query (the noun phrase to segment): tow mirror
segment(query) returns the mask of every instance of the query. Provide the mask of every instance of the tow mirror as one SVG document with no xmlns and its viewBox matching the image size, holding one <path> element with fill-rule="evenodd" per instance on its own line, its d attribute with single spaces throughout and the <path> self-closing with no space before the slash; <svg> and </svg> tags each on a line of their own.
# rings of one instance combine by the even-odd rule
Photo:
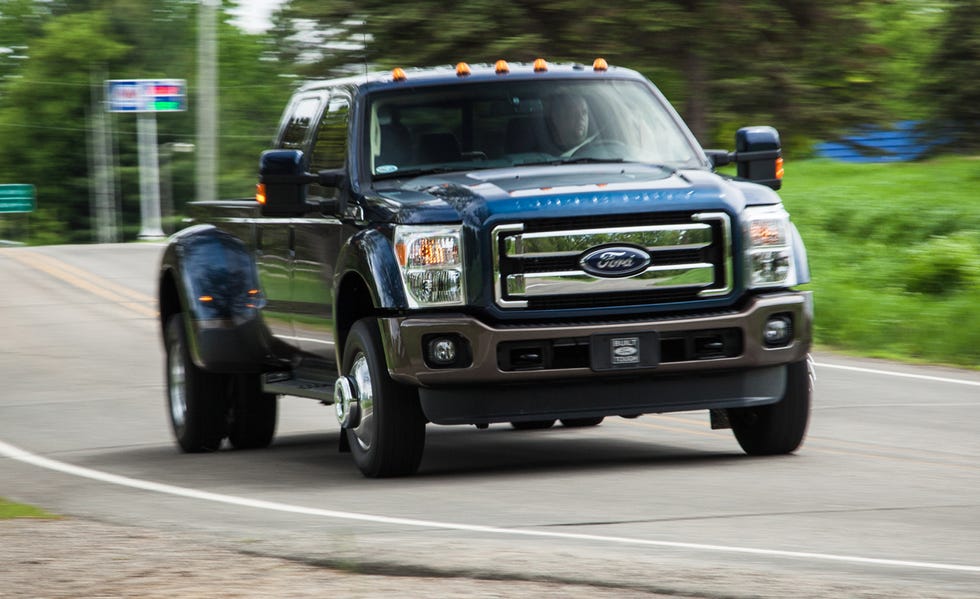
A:
<svg viewBox="0 0 980 599">
<path fill-rule="evenodd" d="M 736 145 L 735 160 L 737 164 L 737 175 L 741 178 L 747 179 L 770 187 L 775 190 L 780 189 L 783 175 L 783 161 L 781 155 L 781 147 L 779 135 L 776 129 L 766 126 L 740 128 L 736 133 Z"/>
<path fill-rule="evenodd" d="M 710 149 L 704 151 L 715 168 L 733 163 L 737 163 L 737 176 L 778 190 L 781 186 L 783 174 L 783 162 L 779 135 L 776 129 L 767 126 L 743 127 L 736 132 L 736 152 Z"/>
<path fill-rule="evenodd" d="M 302 214 L 307 211 L 306 194 L 306 185 L 317 178 L 305 172 L 303 152 L 298 150 L 269 150 L 261 154 L 259 164 L 259 180 L 257 199 L 262 206 L 262 215 L 267 216 L 286 216 Z"/>
</svg>

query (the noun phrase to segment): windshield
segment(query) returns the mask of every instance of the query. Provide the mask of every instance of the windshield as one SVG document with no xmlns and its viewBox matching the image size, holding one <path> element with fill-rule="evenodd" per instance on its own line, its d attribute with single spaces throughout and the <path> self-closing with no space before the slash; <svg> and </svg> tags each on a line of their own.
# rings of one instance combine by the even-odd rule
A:
<svg viewBox="0 0 980 599">
<path fill-rule="evenodd" d="M 636 162 L 680 167 L 700 165 L 696 150 L 655 95 L 641 82 L 620 80 L 589 81 L 544 79 L 537 81 L 520 81 L 453 85 L 380 92 L 369 102 L 369 164 L 374 180 L 451 170 L 510 167 L 518 165 L 581 162 Z"/>
</svg>

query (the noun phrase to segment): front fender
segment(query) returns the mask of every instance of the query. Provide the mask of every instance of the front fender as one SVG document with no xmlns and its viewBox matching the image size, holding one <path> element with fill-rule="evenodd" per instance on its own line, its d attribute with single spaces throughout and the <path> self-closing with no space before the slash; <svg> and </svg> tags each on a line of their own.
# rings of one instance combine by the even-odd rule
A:
<svg viewBox="0 0 980 599">
<path fill-rule="evenodd" d="M 336 271 L 337 285 L 350 273 L 356 273 L 364 280 L 368 288 L 374 308 L 386 310 L 408 309 L 408 302 L 400 272 L 396 263 L 394 249 L 390 240 L 380 232 L 374 229 L 367 229 L 359 232 L 350 238 L 341 250 Z"/>
<path fill-rule="evenodd" d="M 254 258 L 244 242 L 212 225 L 199 225 L 184 230 L 172 236 L 163 256 L 161 268 L 161 315 L 163 322 L 177 311 L 182 312 L 192 359 L 202 369 L 218 372 L 254 372 L 262 370 L 270 360 L 270 336 L 262 321 L 261 310 L 265 301 L 260 287 Z M 178 305 L 173 306 L 173 297 L 168 301 L 164 287 L 169 279 L 175 288 Z"/>
</svg>

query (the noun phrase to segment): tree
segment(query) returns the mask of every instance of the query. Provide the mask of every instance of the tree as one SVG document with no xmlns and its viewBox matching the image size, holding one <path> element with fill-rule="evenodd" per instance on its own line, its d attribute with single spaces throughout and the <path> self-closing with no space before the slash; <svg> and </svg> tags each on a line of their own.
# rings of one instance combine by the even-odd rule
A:
<svg viewBox="0 0 980 599">
<path fill-rule="evenodd" d="M 959 151 L 975 151 L 980 149 L 980 68 L 980 0 L 955 0 L 946 13 L 946 20 L 935 34 L 941 40 L 936 51 L 928 62 L 924 85 L 922 91 L 923 100 L 934 107 L 933 123 L 938 129 L 952 137 L 951 141 Z"/>
<path fill-rule="evenodd" d="M 187 79 L 190 111 L 195 107 L 197 0 L 0 0 L 0 77 L 0 138 L 0 182 L 34 183 L 38 191 L 38 213 L 32 218 L 61 222 L 65 241 L 86 242 L 92 239 L 89 225 L 91 176 L 88 155 L 88 114 L 101 93 L 102 79 L 175 78 Z M 284 102 L 291 90 L 291 82 L 278 79 L 279 69 L 266 37 L 249 35 L 224 22 L 219 26 L 220 83 L 219 177 L 221 193 L 230 198 L 254 194 L 258 154 L 270 144 Z M 117 175 L 125 238 L 133 238 L 139 228 L 139 172 L 137 166 L 135 119 L 132 115 L 114 115 Z M 164 150 L 163 176 L 171 180 L 176 206 L 180 211 L 194 196 L 194 161 L 191 155 L 173 156 L 168 164 Z M 158 144 L 194 141 L 194 118 L 185 113 L 158 115 Z M 1 48 L 17 47 L 19 59 L 11 59 Z"/>
<path fill-rule="evenodd" d="M 5 140 L 0 146 L 0 180 L 35 184 L 40 203 L 52 217 L 64 223 L 74 240 L 88 241 L 88 163 L 86 155 L 86 111 L 90 104 L 90 78 L 93 65 L 104 64 L 124 55 L 128 47 L 111 39 L 108 30 L 108 21 L 102 13 L 80 13 L 51 18 L 43 25 L 41 38 L 30 45 L 30 58 L 22 68 L 20 77 L 5 82 L 0 118 L 0 132 Z"/>
<path fill-rule="evenodd" d="M 285 61 L 295 61 L 301 74 L 321 76 L 349 71 L 349 65 L 388 67 L 492 61 L 502 57 L 512 60 L 531 60 L 541 55 L 551 60 L 589 61 L 599 55 L 613 63 L 638 70 L 661 83 L 665 93 L 677 104 L 697 136 L 705 143 L 729 143 L 736 124 L 771 122 L 799 140 L 834 132 L 879 117 L 876 88 L 881 82 L 866 42 L 867 24 L 850 0 L 829 0 L 819 3 L 796 0 L 628 0 L 600 5 L 583 0 L 421 0 L 394 8 L 384 0 L 363 0 L 357 3 L 314 0 L 293 0 L 283 9 L 277 30 Z M 320 35 L 298 34 L 315 22 Z"/>
</svg>

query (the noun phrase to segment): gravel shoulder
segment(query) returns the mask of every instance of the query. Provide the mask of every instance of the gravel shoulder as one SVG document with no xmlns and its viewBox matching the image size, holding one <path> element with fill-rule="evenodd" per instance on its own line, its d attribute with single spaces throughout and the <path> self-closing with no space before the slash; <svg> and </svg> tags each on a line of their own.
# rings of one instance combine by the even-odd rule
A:
<svg viewBox="0 0 980 599">
<path fill-rule="evenodd" d="M 633 590 L 547 582 L 492 580 L 381 575 L 320 567 L 273 557 L 258 556 L 180 536 L 171 536 L 155 530 L 66 518 L 54 520 L 20 519 L 0 521 L 0 598 L 154 598 L 318 597 L 375 598 L 435 596 L 450 598 L 544 597 L 581 598 L 667 597 Z"/>
</svg>

